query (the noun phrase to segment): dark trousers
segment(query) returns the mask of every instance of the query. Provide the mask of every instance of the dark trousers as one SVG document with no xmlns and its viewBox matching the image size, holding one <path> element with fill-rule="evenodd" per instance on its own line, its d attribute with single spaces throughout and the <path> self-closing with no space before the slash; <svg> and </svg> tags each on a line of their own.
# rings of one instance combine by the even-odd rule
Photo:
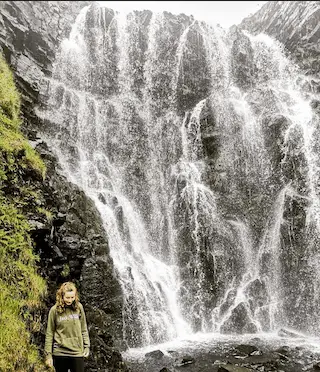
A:
<svg viewBox="0 0 320 372">
<path fill-rule="evenodd" d="M 67 371 L 74 372 L 84 372 L 84 361 L 83 357 L 79 357 L 59 356 L 53 356 L 53 364 L 56 372 L 69 372 Z"/>
</svg>

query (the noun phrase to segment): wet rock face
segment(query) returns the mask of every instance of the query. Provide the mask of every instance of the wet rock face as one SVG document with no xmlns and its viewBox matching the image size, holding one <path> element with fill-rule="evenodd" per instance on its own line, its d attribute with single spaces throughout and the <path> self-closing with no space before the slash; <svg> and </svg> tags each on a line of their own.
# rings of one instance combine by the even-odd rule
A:
<svg viewBox="0 0 320 372">
<path fill-rule="evenodd" d="M 2 1 L 0 4 L 0 46 L 7 60 L 14 72 L 18 88 L 22 92 L 23 114 L 26 116 L 32 116 L 33 106 L 37 101 L 42 78 L 45 76 L 50 76 L 52 66 L 55 56 L 55 52 L 61 41 L 70 32 L 71 26 L 81 8 L 89 4 L 91 2 L 51 1 Z"/>
<path fill-rule="evenodd" d="M 109 254 L 108 239 L 105 235 L 101 220 L 92 200 L 88 199 L 84 192 L 69 182 L 60 173 L 59 165 L 35 130 L 40 124 L 34 112 L 35 105 L 39 103 L 42 78 L 50 76 L 57 49 L 62 39 L 67 36 L 75 19 L 81 8 L 91 2 L 47 1 L 43 2 L 35 1 L 3 1 L 0 5 L 0 46 L 14 73 L 18 88 L 22 94 L 22 114 L 24 118 L 23 129 L 28 136 L 32 145 L 36 147 L 46 164 L 48 171 L 44 184 L 35 179 L 44 196 L 41 207 L 51 213 L 47 220 L 38 216 L 31 217 L 30 222 L 33 227 L 31 234 L 35 244 L 35 250 L 40 258 L 40 268 L 42 276 L 46 278 L 48 283 L 49 295 L 46 301 L 48 308 L 55 303 L 55 294 L 58 287 L 62 282 L 70 280 L 75 282 L 78 287 L 87 315 L 92 352 L 86 366 L 90 370 L 108 366 L 108 371 L 126 371 L 120 354 L 114 347 L 121 347 L 122 292 Z M 42 350 L 44 343 L 47 309 L 43 313 L 43 322 L 40 332 L 33 336 Z"/>
<path fill-rule="evenodd" d="M 263 32 L 275 38 L 285 45 L 286 48 L 299 65 L 309 74 L 314 74 L 319 73 L 319 65 L 318 61 L 320 52 L 318 43 L 320 36 L 320 29 L 318 26 L 320 18 L 320 5 L 318 1 L 270 1 L 252 16 L 245 19 L 240 23 L 240 28 L 247 30 L 251 33 L 256 34 Z"/>
<path fill-rule="evenodd" d="M 236 27 L 230 34 L 234 41 L 232 45 L 231 54 L 232 55 L 231 66 L 232 73 L 234 77 L 234 81 L 237 86 L 241 86 L 245 90 L 252 88 L 255 84 L 255 72 L 256 68 L 253 62 L 253 52 L 251 44 L 247 36 L 246 36 Z"/>
<path fill-rule="evenodd" d="M 177 84 L 177 105 L 178 111 L 183 112 L 187 111 L 194 107 L 198 102 L 207 97 L 210 91 L 210 73 L 208 65 L 206 62 L 205 48 L 203 39 L 196 29 L 191 28 L 186 35 L 186 46 L 183 54 L 181 57 L 181 64 L 179 68 L 180 72 Z"/>
<path fill-rule="evenodd" d="M 52 223 L 47 225 L 36 222 L 33 237 L 40 257 L 44 276 L 48 278 L 51 296 L 47 303 L 52 305 L 57 284 L 65 280 L 75 280 L 81 288 L 82 298 L 88 312 L 93 352 L 88 363 L 93 370 L 107 365 L 111 368 L 125 368 L 118 353 L 113 348 L 122 346 L 122 292 L 109 253 L 108 241 L 94 204 L 84 193 L 61 176 L 56 163 L 43 144 L 38 148 L 50 168 L 45 188 L 46 206 L 54 211 Z M 288 147 L 284 145 L 283 135 L 290 124 L 286 118 L 277 114 L 262 118 L 262 131 L 267 139 L 265 143 L 274 172 L 266 184 L 278 184 L 268 195 L 260 193 L 265 187 L 261 179 L 249 181 L 241 156 L 236 159 L 235 168 L 239 169 L 238 177 L 227 168 L 220 156 L 224 139 L 240 138 L 241 122 L 229 103 L 225 103 L 225 112 L 232 117 L 232 133 L 224 133 L 224 127 L 217 125 L 219 100 L 214 108 L 207 101 L 200 118 L 203 153 L 196 155 L 205 162 L 206 170 L 203 176 L 210 188 L 220 196 L 226 194 L 230 196 L 224 206 L 227 213 L 238 216 L 247 213 L 249 222 L 258 236 L 263 228 L 273 196 L 290 180 L 303 197 L 306 193 L 305 159 L 301 150 L 301 132 L 292 131 Z M 204 41 L 194 27 L 184 34 L 193 19 L 183 15 L 175 16 L 167 12 L 159 24 L 154 25 L 157 49 L 150 65 L 152 80 L 146 92 L 143 71 L 148 49 L 148 29 L 153 20 L 149 11 L 131 13 L 132 30 L 128 43 L 138 42 L 128 55 L 129 65 L 133 67 L 131 88 L 140 100 L 145 92 L 150 98 L 150 114 L 155 121 L 163 111 L 175 107 L 181 116 L 212 93 L 209 68 L 206 62 Z M 43 77 L 50 76 L 57 48 L 81 9 L 88 2 L 27 2 L 17 1 L 0 3 L 0 44 L 15 73 L 16 79 L 23 94 L 25 129 L 31 140 L 34 134 L 31 129 L 43 125 L 33 113 L 34 104 L 45 103 L 45 97 L 39 97 Z M 230 235 L 227 239 L 220 231 L 223 226 L 203 223 L 199 232 L 202 238 L 193 242 L 192 232 L 196 230 L 192 210 L 185 200 L 179 196 L 177 200 L 176 226 L 181 227 L 177 238 L 180 249 L 178 257 L 182 267 L 181 276 L 191 291 L 187 294 L 181 287 L 181 297 L 186 309 L 197 294 L 197 277 L 192 273 L 201 266 L 206 288 L 204 296 L 197 298 L 196 318 L 190 319 L 194 330 L 200 330 L 202 321 L 211 316 L 201 309 L 212 309 L 216 304 L 216 298 L 225 291 L 224 284 L 232 280 L 231 274 L 224 270 L 226 264 L 241 272 L 241 262 L 234 247 L 237 236 L 229 226 Z M 312 2 L 309 12 L 301 2 L 270 2 L 259 15 L 243 22 L 241 27 L 255 33 L 263 30 L 285 42 L 288 49 L 292 51 L 309 73 L 318 71 L 314 61 L 318 53 L 313 39 L 317 32 L 317 2 Z M 103 58 L 98 58 L 100 45 L 95 37 L 101 26 L 97 19 L 98 9 L 93 5 L 88 14 L 85 38 L 89 47 L 92 80 L 89 89 L 90 93 L 109 97 L 120 93 L 118 62 L 117 35 L 112 27 L 113 11 L 107 8 L 104 15 L 104 25 L 110 32 Z M 289 287 L 294 288 L 296 277 L 304 278 L 306 267 L 297 268 L 297 258 L 303 258 L 303 250 L 306 200 L 288 195 L 286 199 L 284 218 L 292 230 L 300 232 L 292 239 L 289 228 L 281 228 L 283 251 L 281 259 L 285 272 L 283 281 L 291 283 Z M 231 67 L 234 83 L 260 104 L 259 90 L 251 91 L 264 81 L 256 80 L 258 74 L 252 58 L 253 51 L 248 38 L 236 28 L 232 32 Z M 145 178 L 143 170 L 150 154 L 146 152 L 147 142 L 141 135 L 133 159 L 142 158 L 140 163 L 128 168 L 126 176 L 127 193 L 132 200 L 136 199 L 146 206 L 143 214 L 148 215 L 150 202 L 144 190 Z M 248 315 L 255 310 L 254 305 L 248 309 L 242 302 L 234 309 L 229 322 L 224 325 L 224 333 L 257 332 Z M 172 82 L 177 72 L 172 69 L 179 45 L 179 39 L 186 38 L 177 81 Z M 130 129 L 144 133 L 143 123 L 133 106 L 127 120 L 132 124 Z M 252 286 L 258 291 L 249 295 L 254 301 L 262 304 L 266 297 L 264 283 L 256 283 Z M 127 228 L 121 207 L 115 206 L 122 232 L 125 236 Z M 297 8 L 305 16 L 303 26 L 297 26 L 297 17 L 290 16 Z M 179 177 L 176 190 L 180 195 L 187 186 L 187 178 Z M 116 153 L 119 143 L 106 148 L 108 156 Z M 129 160 L 132 155 L 131 146 L 121 145 Z M 230 252 L 214 259 L 210 253 L 215 251 Z M 310 80 L 310 89 L 316 92 L 319 88 L 316 81 Z M 240 141 L 235 141 L 234 152 L 241 152 Z M 172 156 L 170 148 L 166 153 L 168 167 Z M 238 194 L 230 186 L 234 177 Z M 278 14 L 286 14 L 285 19 L 278 23 Z M 172 123 L 168 122 L 163 131 L 169 131 Z M 130 190 L 131 184 L 139 185 L 134 192 Z M 115 134 L 118 130 L 118 120 L 114 120 Z M 132 103 L 123 106 L 128 113 Z M 282 6 L 287 6 L 290 12 L 283 12 Z M 204 249 L 197 254 L 197 244 Z M 286 298 L 293 298 L 293 293 L 286 293 Z M 285 250 L 289 241 L 291 252 Z M 267 206 L 261 214 L 261 204 Z M 294 314 L 294 310 L 288 308 L 288 314 Z M 315 295 L 310 288 L 309 298 Z M 315 109 L 320 105 L 314 101 Z"/>
<path fill-rule="evenodd" d="M 228 320 L 224 323 L 221 329 L 221 333 L 231 334 L 234 333 L 242 334 L 245 333 L 256 333 L 257 329 L 255 325 L 250 321 L 249 312 L 246 305 L 244 303 L 240 303 L 237 307 L 232 310 L 232 313 Z"/>
<path fill-rule="evenodd" d="M 118 65 L 118 51 L 116 30 L 110 25 L 115 15 L 113 10 L 109 9 L 105 9 L 101 10 L 98 5 L 93 4 L 88 11 L 86 18 L 85 25 L 84 39 L 86 43 L 88 52 L 88 56 L 92 69 L 92 73 L 90 74 L 92 78 L 90 85 L 87 89 L 94 94 L 99 94 L 108 96 L 119 92 L 118 79 L 119 71 L 113 67 Z M 105 38 L 102 42 L 98 40 L 101 32 L 109 28 L 113 30 L 110 31 L 109 38 Z M 101 19 L 104 18 L 103 28 L 101 28 Z M 103 56 L 101 56 L 101 50 L 104 50 Z"/>
<path fill-rule="evenodd" d="M 46 301 L 48 307 L 43 312 L 43 319 L 47 319 L 47 309 L 55 303 L 55 293 L 60 284 L 65 281 L 75 281 L 80 293 L 80 299 L 84 306 L 86 312 L 91 345 L 91 355 L 86 363 L 89 370 L 107 365 L 110 371 L 125 371 L 127 367 L 123 364 L 121 355 L 116 348 L 121 348 L 122 332 L 122 305 L 123 301 L 121 288 L 109 253 L 108 239 L 104 232 L 101 219 L 93 201 L 86 197 L 85 193 L 66 180 L 64 176 L 59 173 L 59 167 L 56 161 L 49 152 L 44 142 L 37 144 L 37 149 L 45 162 L 48 170 L 46 180 L 42 186 L 39 181 L 39 186 L 42 190 L 44 198 L 42 207 L 51 211 L 52 215 L 48 221 L 33 221 L 34 228 L 31 235 L 35 243 L 35 250 L 40 258 L 40 269 L 43 277 L 47 279 L 49 290 L 49 296 Z M 38 344 L 43 345 L 45 333 L 45 321 L 39 334 L 35 335 Z"/>
</svg>

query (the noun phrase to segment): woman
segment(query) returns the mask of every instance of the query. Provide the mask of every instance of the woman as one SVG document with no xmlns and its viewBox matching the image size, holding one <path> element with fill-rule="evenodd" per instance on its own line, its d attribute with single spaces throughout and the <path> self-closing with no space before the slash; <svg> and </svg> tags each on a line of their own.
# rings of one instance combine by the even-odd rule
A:
<svg viewBox="0 0 320 372">
<path fill-rule="evenodd" d="M 70 372 L 84 372 L 84 358 L 88 357 L 90 344 L 85 314 L 82 304 L 79 301 L 78 293 L 75 285 L 71 282 L 66 282 L 61 285 L 56 295 L 56 304 L 52 306 L 49 312 L 45 342 L 46 364 L 49 367 L 55 367 L 56 372 L 67 372 L 70 368 Z"/>
</svg>

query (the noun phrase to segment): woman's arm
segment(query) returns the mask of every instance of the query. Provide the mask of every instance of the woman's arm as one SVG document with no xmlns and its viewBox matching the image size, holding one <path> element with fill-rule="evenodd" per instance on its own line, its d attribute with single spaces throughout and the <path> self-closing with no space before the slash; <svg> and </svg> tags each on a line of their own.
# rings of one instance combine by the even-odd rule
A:
<svg viewBox="0 0 320 372">
<path fill-rule="evenodd" d="M 80 319 L 81 325 L 81 329 L 83 341 L 84 349 L 84 357 L 88 357 L 89 355 L 90 342 L 89 335 L 87 327 L 86 317 L 85 314 L 82 304 L 80 306 L 81 315 Z"/>
<path fill-rule="evenodd" d="M 52 307 L 49 312 L 48 319 L 47 327 L 46 331 L 45 344 L 46 364 L 51 367 L 52 367 L 53 364 L 52 359 L 52 348 L 54 335 L 55 329 L 55 309 Z"/>
</svg>

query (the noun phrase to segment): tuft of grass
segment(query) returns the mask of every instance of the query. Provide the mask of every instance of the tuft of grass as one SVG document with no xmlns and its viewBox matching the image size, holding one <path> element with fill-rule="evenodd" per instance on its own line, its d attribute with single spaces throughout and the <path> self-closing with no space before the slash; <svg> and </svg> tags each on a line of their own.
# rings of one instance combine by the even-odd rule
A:
<svg viewBox="0 0 320 372">
<path fill-rule="evenodd" d="M 53 213 L 49 210 L 45 209 L 41 207 L 37 207 L 37 209 L 38 213 L 44 215 L 49 223 L 51 223 L 53 219 Z"/>
<path fill-rule="evenodd" d="M 0 370 L 8 372 L 19 371 L 44 370 L 41 362 L 39 359 L 38 351 L 35 345 L 33 345 L 30 339 L 30 334 L 27 329 L 24 319 L 20 316 L 21 308 L 20 300 L 13 297 L 11 291 L 6 282 L 1 279 L 0 282 L 0 307 L 1 311 L 0 324 L 0 352 L 2 356 L 0 358 Z"/>
<path fill-rule="evenodd" d="M 43 278 L 38 274 L 37 265 L 39 258 L 33 251 L 33 245 L 30 235 L 30 226 L 27 216 L 39 214 L 38 208 L 41 196 L 39 191 L 33 183 L 33 175 L 37 174 L 44 178 L 46 170 L 45 166 L 40 157 L 29 144 L 22 134 L 20 127 L 20 96 L 15 86 L 12 74 L 4 59 L 0 56 L 0 371 L 7 372 L 39 372 L 47 370 L 41 359 L 36 345 L 32 343 L 32 333 L 39 325 L 39 321 L 33 318 L 34 312 L 42 306 L 43 298 L 46 293 L 46 284 Z"/>
<path fill-rule="evenodd" d="M 21 166 L 26 168 L 30 167 L 40 172 L 43 177 L 45 176 L 45 166 L 40 157 L 29 144 L 20 131 L 21 120 L 20 119 L 20 107 L 21 103 L 20 96 L 17 90 L 13 79 L 13 75 L 9 67 L 2 56 L 0 56 L 0 151 L 2 152 L 20 154 L 24 153 L 24 156 L 21 160 Z"/>
<path fill-rule="evenodd" d="M 20 96 L 18 92 L 14 83 L 12 73 L 10 69 L 3 58 L 0 58 L 0 80 L 1 84 L 0 95 L 0 113 L 9 119 L 6 120 L 9 125 L 14 127 L 17 129 L 19 126 L 20 104 Z"/>
<path fill-rule="evenodd" d="M 68 264 L 64 264 L 63 267 L 63 269 L 61 273 L 61 276 L 66 278 L 67 277 L 70 275 L 70 268 Z"/>
<path fill-rule="evenodd" d="M 45 165 L 39 156 L 23 136 L 20 130 L 20 122 L 19 126 L 13 125 L 11 127 L 7 124 L 8 120 L 4 115 L 0 113 L 0 151 L 4 154 L 10 155 L 13 157 L 19 157 L 19 164 L 23 169 L 31 168 L 37 171 L 43 179 L 45 177 L 46 169 Z M 0 82 L 1 85 L 1 79 Z M 1 87 L 0 90 L 1 93 Z"/>
</svg>

